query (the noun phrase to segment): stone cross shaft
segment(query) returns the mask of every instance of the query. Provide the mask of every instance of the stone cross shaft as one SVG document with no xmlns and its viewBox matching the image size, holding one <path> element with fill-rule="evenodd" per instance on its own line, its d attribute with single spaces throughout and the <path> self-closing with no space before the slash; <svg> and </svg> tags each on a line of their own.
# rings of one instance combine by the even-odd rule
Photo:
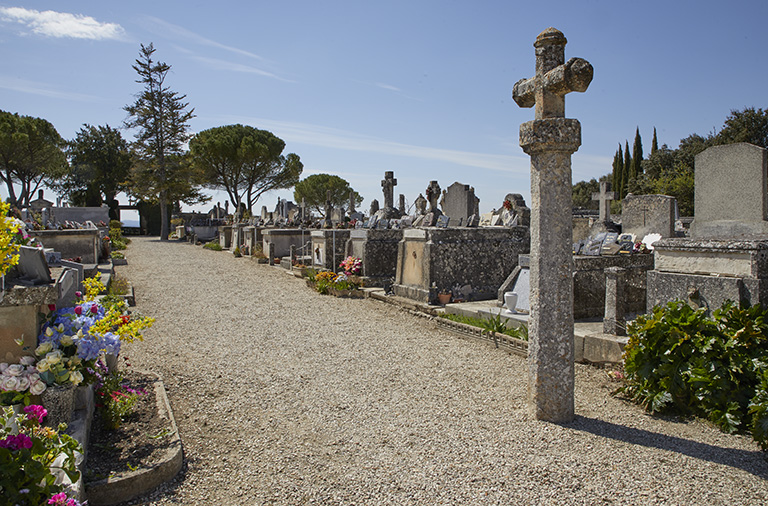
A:
<svg viewBox="0 0 768 506">
<path fill-rule="evenodd" d="M 355 191 L 351 190 L 349 194 L 349 211 L 348 211 L 350 215 L 355 212 Z"/>
<path fill-rule="evenodd" d="M 381 185 L 383 189 L 384 199 L 384 209 L 390 209 L 394 207 L 394 188 L 397 184 L 397 181 L 394 177 L 394 171 L 385 171 L 385 178 L 381 181 Z"/>
<path fill-rule="evenodd" d="M 592 201 L 599 201 L 599 220 L 602 222 L 607 222 L 610 218 L 610 202 L 615 199 L 615 193 L 610 190 L 610 183 L 604 181 L 600 183 L 600 189 L 599 193 L 592 193 Z"/>
<path fill-rule="evenodd" d="M 326 198 L 325 209 L 326 216 L 325 217 L 326 220 L 330 220 L 333 207 L 331 200 L 331 191 L 327 189 L 327 194 Z"/>
<path fill-rule="evenodd" d="M 531 226 L 529 346 L 528 358 L 529 378 L 529 407 L 534 418 L 560 423 L 574 419 L 574 348 L 573 315 L 572 200 L 571 155 L 581 145 L 581 126 L 577 120 L 564 118 L 564 95 L 572 91 L 586 91 L 594 71 L 586 60 L 574 59 L 564 64 L 565 36 L 559 31 L 551 27 L 539 34 L 534 45 L 536 54 L 536 77 L 516 82 L 513 91 L 513 99 L 521 107 L 536 106 L 535 119 L 520 125 L 520 146 L 531 158 Z"/>
</svg>

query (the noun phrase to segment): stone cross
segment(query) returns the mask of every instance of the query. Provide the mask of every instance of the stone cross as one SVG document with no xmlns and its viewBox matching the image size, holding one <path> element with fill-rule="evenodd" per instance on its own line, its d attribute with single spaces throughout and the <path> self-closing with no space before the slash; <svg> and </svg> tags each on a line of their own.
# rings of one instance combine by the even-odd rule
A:
<svg viewBox="0 0 768 506">
<path fill-rule="evenodd" d="M 600 183 L 600 189 L 599 193 L 592 193 L 592 201 L 599 201 L 599 220 L 602 222 L 606 222 L 610 220 L 610 202 L 615 199 L 615 193 L 610 190 L 610 183 L 604 181 Z"/>
<path fill-rule="evenodd" d="M 384 199 L 384 209 L 392 209 L 394 206 L 394 188 L 397 184 L 397 180 L 394 178 L 394 171 L 385 171 L 385 178 L 381 181 L 381 185 L 383 189 Z"/>
<path fill-rule="evenodd" d="M 331 215 L 333 208 L 333 207 L 331 199 L 331 191 L 327 189 L 327 193 L 325 205 L 325 218 L 329 223 L 331 219 Z"/>
<path fill-rule="evenodd" d="M 572 229 L 571 210 L 572 194 L 571 155 L 581 145 L 581 127 L 578 120 L 565 118 L 564 94 L 574 91 L 586 91 L 593 74 L 592 66 L 583 59 L 572 59 L 565 63 L 565 47 L 567 40 L 561 32 L 552 27 L 539 34 L 534 44 L 536 57 L 536 77 L 518 81 L 513 87 L 513 98 L 520 107 L 535 107 L 535 119 L 520 125 L 520 146 L 531 158 L 531 194 L 532 198 L 530 272 L 531 309 L 529 319 L 529 405 L 534 418 L 559 423 L 571 421 L 574 417 L 574 365 Z"/>
<path fill-rule="evenodd" d="M 354 213 L 355 213 L 355 192 L 354 190 L 350 190 L 349 195 L 349 208 L 348 212 L 350 216 Z"/>
<path fill-rule="evenodd" d="M 433 212 L 438 211 L 437 204 L 438 206 L 438 201 L 441 195 L 441 189 L 437 181 L 432 180 L 434 181 L 430 181 L 429 185 L 426 190 L 427 195 L 427 199 L 429 203 L 430 207 L 429 212 Z"/>
<path fill-rule="evenodd" d="M 301 206 L 301 220 L 303 221 L 307 220 L 306 203 L 304 196 L 302 199 Z"/>
</svg>

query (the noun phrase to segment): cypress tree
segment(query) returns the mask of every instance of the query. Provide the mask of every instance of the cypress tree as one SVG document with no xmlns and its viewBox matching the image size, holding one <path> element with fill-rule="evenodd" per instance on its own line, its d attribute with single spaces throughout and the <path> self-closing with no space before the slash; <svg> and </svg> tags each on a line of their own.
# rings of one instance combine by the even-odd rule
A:
<svg viewBox="0 0 768 506">
<path fill-rule="evenodd" d="M 620 183 L 619 179 L 620 177 L 620 171 L 619 158 L 621 151 L 620 147 L 614 155 L 612 166 L 612 174 L 611 183 L 613 188 L 617 188 Z"/>
<path fill-rule="evenodd" d="M 622 199 L 627 195 L 627 189 L 628 185 L 632 178 L 631 171 L 632 158 L 629 150 L 628 141 L 625 141 L 624 160 L 624 166 L 622 180 L 622 185 L 623 183 L 621 194 Z"/>
<path fill-rule="evenodd" d="M 639 132 L 639 127 L 636 130 L 636 135 L 634 140 L 633 147 L 631 170 L 631 178 L 633 179 L 637 178 L 638 175 L 642 174 L 642 170 L 641 163 L 643 159 L 642 147 L 642 143 L 641 138 Z"/>
<path fill-rule="evenodd" d="M 656 153 L 658 149 L 658 145 L 656 129 L 655 126 L 653 130 L 653 135 L 651 153 L 652 155 Z"/>
</svg>

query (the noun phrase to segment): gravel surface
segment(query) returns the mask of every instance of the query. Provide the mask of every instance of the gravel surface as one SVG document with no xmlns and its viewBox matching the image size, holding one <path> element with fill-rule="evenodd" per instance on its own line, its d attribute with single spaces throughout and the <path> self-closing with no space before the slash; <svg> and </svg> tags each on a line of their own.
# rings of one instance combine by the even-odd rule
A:
<svg viewBox="0 0 768 506">
<path fill-rule="evenodd" d="M 154 238 L 135 238 L 126 253 L 130 265 L 116 268 L 133 282 L 139 311 L 158 320 L 143 341 L 124 347 L 134 366 L 163 375 L 185 450 L 186 466 L 175 480 L 138 502 L 145 504 L 396 504 L 400 505 L 571 504 L 765 504 L 768 499 L 768 460 L 749 437 L 727 435 L 701 421 L 656 418 L 609 394 L 616 386 L 602 370 L 576 364 L 576 421 L 560 425 L 532 420 L 526 409 L 526 360 L 436 328 L 433 322 L 375 300 L 341 299 L 318 294 L 282 269 L 176 242 L 161 242 Z"/>
</svg>

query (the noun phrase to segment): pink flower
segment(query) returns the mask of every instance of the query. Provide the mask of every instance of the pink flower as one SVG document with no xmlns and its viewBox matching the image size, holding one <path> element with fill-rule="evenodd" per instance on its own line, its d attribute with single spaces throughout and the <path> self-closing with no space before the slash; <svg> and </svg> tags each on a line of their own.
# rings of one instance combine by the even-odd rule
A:
<svg viewBox="0 0 768 506">
<path fill-rule="evenodd" d="M 94 314 L 96 314 L 98 312 L 98 308 L 97 304 L 92 304 L 90 308 L 90 311 Z"/>
<path fill-rule="evenodd" d="M 43 406 L 39 405 L 30 405 L 23 408 L 23 410 L 27 415 L 28 419 L 36 419 L 38 423 L 42 423 L 44 418 L 47 416 L 48 412 Z"/>
<path fill-rule="evenodd" d="M 82 310 L 82 306 L 76 306 L 74 309 L 75 314 L 79 315 L 78 316 L 82 314 L 83 308 Z"/>
<path fill-rule="evenodd" d="M 82 297 L 82 292 L 80 291 L 76 291 L 75 294 L 76 297 L 78 298 Z"/>
<path fill-rule="evenodd" d="M 66 494 L 63 492 L 59 492 L 61 493 L 56 494 L 49 499 L 48 503 L 49 505 L 60 506 L 65 506 L 67 498 Z"/>
<path fill-rule="evenodd" d="M 52 312 L 56 310 L 56 305 L 54 304 L 49 304 L 48 307 L 49 311 Z"/>
</svg>

